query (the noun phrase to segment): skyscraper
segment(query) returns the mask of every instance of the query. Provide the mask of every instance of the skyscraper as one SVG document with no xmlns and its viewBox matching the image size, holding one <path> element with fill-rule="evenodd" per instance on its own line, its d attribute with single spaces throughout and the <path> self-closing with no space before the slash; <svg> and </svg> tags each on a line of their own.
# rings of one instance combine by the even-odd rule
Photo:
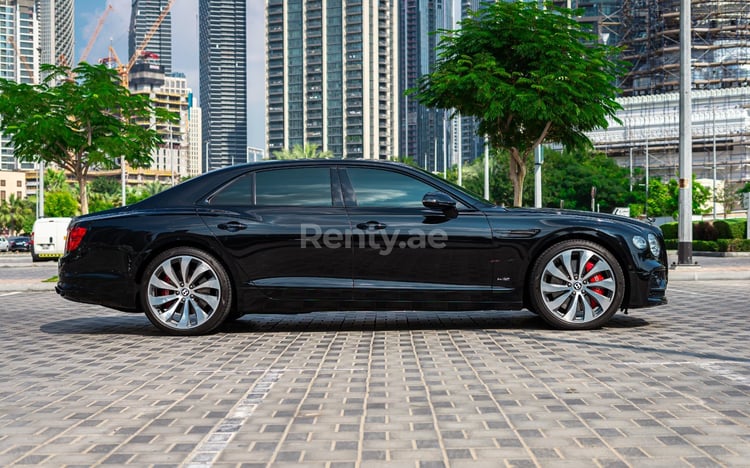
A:
<svg viewBox="0 0 750 468">
<path fill-rule="evenodd" d="M 398 2 L 371 0 L 267 0 L 267 110 L 266 133 L 268 155 L 283 149 L 315 144 L 322 150 L 331 151 L 335 157 L 385 159 L 398 155 L 398 70 L 397 55 L 398 33 Z"/>
<path fill-rule="evenodd" d="M 39 37 L 40 63 L 74 65 L 74 0 L 36 0 L 36 5 L 39 22 Z"/>
<path fill-rule="evenodd" d="M 128 60 L 136 52 L 136 48 L 140 45 L 167 5 L 169 0 L 132 0 L 131 16 L 128 40 L 129 49 Z M 152 60 L 162 67 L 166 75 L 170 75 L 172 68 L 172 42 L 171 13 L 168 13 L 154 33 L 143 52 L 150 52 Z"/>
<path fill-rule="evenodd" d="M 0 0 L 0 34 L 5 40 L 0 42 L 0 77 L 22 83 L 34 83 L 37 79 L 39 68 L 39 59 L 37 51 L 39 44 L 38 30 L 39 24 L 36 13 L 34 0 Z M 33 169 L 34 163 L 21 163 L 15 159 L 13 148 L 5 136 L 0 136 L 0 170 Z"/>
<path fill-rule="evenodd" d="M 446 142 L 448 126 L 447 119 L 450 112 L 442 109 L 428 108 L 420 104 L 412 97 L 404 96 L 404 90 L 416 87 L 418 78 L 431 72 L 437 59 L 437 45 L 440 37 L 434 33 L 441 29 L 453 29 L 453 0 L 445 0 L 434 2 L 426 2 L 419 0 L 402 0 L 399 20 L 400 36 L 399 72 L 400 98 L 400 148 L 399 155 L 412 157 L 420 166 L 429 170 L 438 171 L 443 169 L 444 157 L 448 149 Z"/>
<path fill-rule="evenodd" d="M 245 161 L 247 148 L 247 83 L 246 30 L 246 0 L 199 0 L 199 10 L 200 100 L 202 111 L 203 133 L 203 142 L 205 150 L 203 167 L 205 171 L 231 165 L 235 162 Z"/>
</svg>

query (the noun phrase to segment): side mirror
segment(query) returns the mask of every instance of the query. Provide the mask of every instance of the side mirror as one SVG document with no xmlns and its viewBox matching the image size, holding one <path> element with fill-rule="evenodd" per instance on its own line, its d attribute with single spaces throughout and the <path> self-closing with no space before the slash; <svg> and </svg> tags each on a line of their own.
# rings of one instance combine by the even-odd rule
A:
<svg viewBox="0 0 750 468">
<path fill-rule="evenodd" d="M 456 206 L 456 201 L 446 194 L 441 192 L 429 192 L 423 196 L 422 204 L 428 209 L 440 211 L 447 217 L 451 219 L 457 217 L 458 213 Z"/>
</svg>

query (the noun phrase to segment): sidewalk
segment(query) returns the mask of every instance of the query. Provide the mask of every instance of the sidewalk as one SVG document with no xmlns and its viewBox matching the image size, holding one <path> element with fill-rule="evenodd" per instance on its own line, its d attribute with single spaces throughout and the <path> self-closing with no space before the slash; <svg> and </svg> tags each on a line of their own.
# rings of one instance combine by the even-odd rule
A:
<svg viewBox="0 0 750 468">
<path fill-rule="evenodd" d="M 699 252 L 693 252 L 693 261 L 694 265 L 677 265 L 678 256 L 676 251 L 668 251 L 668 257 L 670 265 L 669 277 L 669 281 L 724 280 L 750 280 L 750 254 L 746 253 L 740 253 L 729 256 L 721 256 L 718 254 Z"/>
</svg>

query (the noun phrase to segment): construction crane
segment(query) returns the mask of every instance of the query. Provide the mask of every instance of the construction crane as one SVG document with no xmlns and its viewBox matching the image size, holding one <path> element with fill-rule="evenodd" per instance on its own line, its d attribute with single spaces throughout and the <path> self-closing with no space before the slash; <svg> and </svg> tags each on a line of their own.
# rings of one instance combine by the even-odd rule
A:
<svg viewBox="0 0 750 468">
<path fill-rule="evenodd" d="M 87 44 L 78 61 L 80 62 L 84 62 L 88 56 L 101 30 L 108 15 L 114 7 L 109 3 L 107 7 L 101 16 L 94 31 Z"/>
<path fill-rule="evenodd" d="M 128 87 L 129 83 L 129 79 L 128 76 L 131 69 L 139 58 L 141 58 L 146 47 L 169 12 L 175 0 L 169 0 L 169 1 L 157 19 L 146 34 L 143 39 L 134 52 L 128 63 L 124 65 L 120 62 L 111 46 L 110 47 L 110 52 L 117 65 L 117 69 L 121 79 L 123 86 Z"/>
</svg>

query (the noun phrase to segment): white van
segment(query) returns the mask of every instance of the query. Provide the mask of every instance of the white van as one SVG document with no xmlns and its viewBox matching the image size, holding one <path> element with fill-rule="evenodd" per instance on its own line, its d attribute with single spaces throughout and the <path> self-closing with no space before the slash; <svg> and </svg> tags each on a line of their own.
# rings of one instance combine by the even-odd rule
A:
<svg viewBox="0 0 750 468">
<path fill-rule="evenodd" d="M 34 262 L 49 260 L 55 260 L 62 256 L 64 252 L 68 226 L 72 218 L 67 217 L 38 218 L 34 224 L 31 238 L 32 242 L 31 255 Z"/>
</svg>

